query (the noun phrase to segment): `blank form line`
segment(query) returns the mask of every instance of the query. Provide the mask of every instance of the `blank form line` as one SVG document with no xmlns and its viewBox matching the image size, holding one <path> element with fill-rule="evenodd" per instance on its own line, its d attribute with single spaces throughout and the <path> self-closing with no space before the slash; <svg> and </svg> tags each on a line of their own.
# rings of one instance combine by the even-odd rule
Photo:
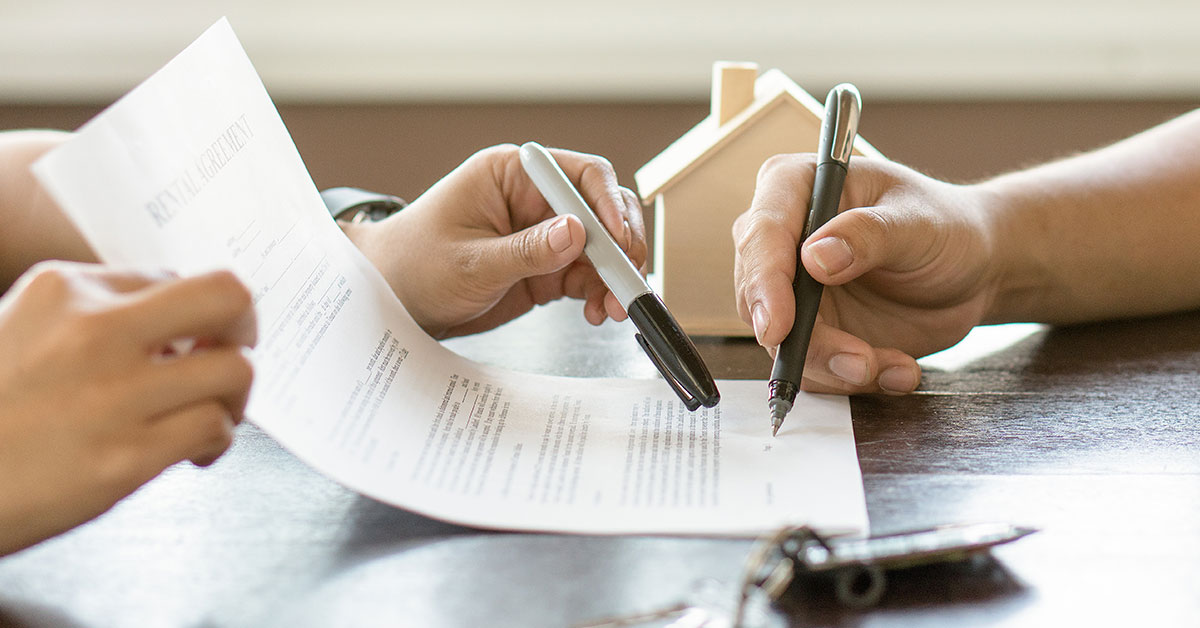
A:
<svg viewBox="0 0 1200 628">
<path fill-rule="evenodd" d="M 316 271 L 324 265 L 327 257 L 325 254 L 321 257 L 309 272 L 304 281 L 300 283 L 300 287 L 296 290 L 285 305 L 279 312 L 276 317 L 267 328 L 269 330 L 268 335 L 274 335 L 281 318 L 293 310 L 293 305 L 303 290 L 303 286 L 307 285 Z M 311 237 L 301 248 L 288 264 L 284 272 L 280 274 L 275 283 L 270 285 L 270 290 L 274 288 L 303 252 L 311 242 Z"/>
</svg>

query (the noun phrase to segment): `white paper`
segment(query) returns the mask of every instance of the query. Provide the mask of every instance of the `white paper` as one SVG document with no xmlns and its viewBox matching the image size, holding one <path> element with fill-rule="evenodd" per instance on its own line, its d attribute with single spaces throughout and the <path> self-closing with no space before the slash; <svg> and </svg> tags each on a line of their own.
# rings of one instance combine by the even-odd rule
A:
<svg viewBox="0 0 1200 628">
<path fill-rule="evenodd" d="M 76 137 L 38 161 L 34 172 L 107 263 L 172 269 L 184 275 L 230 267 L 252 288 L 259 317 L 260 345 L 255 349 L 256 377 L 246 416 L 296 455 L 326 475 L 365 495 L 437 518 L 480 527 L 584 533 L 756 534 L 783 524 L 807 523 L 834 532 L 866 532 L 865 504 L 846 398 L 802 395 L 778 438 L 771 438 L 762 381 L 721 381 L 722 403 L 716 408 L 687 413 L 662 380 L 571 378 L 516 373 L 467 361 L 431 339 L 414 323 L 382 278 L 333 223 L 266 91 L 228 24 L 223 19 L 157 74 L 79 130 Z"/>
</svg>

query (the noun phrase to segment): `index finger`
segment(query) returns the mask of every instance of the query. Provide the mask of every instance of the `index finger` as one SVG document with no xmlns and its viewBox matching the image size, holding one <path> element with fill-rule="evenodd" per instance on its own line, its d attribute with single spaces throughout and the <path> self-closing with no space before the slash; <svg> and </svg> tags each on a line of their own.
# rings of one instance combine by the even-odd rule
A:
<svg viewBox="0 0 1200 628">
<path fill-rule="evenodd" d="M 641 267 L 645 261 L 645 245 L 639 204 L 630 201 L 619 184 L 614 170 L 610 162 L 602 157 L 560 149 L 548 149 L 616 242 L 634 262 L 635 267 Z"/>
<path fill-rule="evenodd" d="M 797 250 L 803 231 L 814 170 L 812 155 L 778 155 L 766 161 L 760 170 L 751 207 L 734 222 L 733 229 L 735 252 L 734 279 L 738 311 L 742 319 L 753 326 L 759 344 L 770 347 L 781 342 L 792 324 L 795 312 L 794 296 L 791 285 L 796 272 Z"/>
<path fill-rule="evenodd" d="M 178 278 L 175 274 L 164 269 L 149 269 L 123 268 L 94 263 L 57 260 L 47 260 L 38 263 L 21 276 L 10 289 L 14 293 L 21 291 L 24 285 L 41 273 L 52 272 L 76 279 L 72 284 L 76 289 L 93 294 L 98 292 L 117 293 L 130 293 L 169 279 Z"/>
<path fill-rule="evenodd" d="M 136 335 L 140 343 L 155 349 L 179 338 L 203 338 L 219 345 L 238 345 L 253 347 L 257 340 L 257 326 L 252 297 L 243 283 L 230 271 L 218 271 L 197 276 L 158 283 L 131 295 L 133 301 L 125 307 L 130 323 L 128 333 Z"/>
</svg>

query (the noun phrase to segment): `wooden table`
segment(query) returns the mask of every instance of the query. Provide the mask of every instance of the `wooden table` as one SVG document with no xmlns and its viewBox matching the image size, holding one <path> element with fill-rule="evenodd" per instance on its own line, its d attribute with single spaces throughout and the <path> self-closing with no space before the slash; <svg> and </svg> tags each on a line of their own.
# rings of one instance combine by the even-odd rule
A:
<svg viewBox="0 0 1200 628">
<path fill-rule="evenodd" d="M 872 527 L 876 534 L 956 521 L 1012 521 L 1040 527 L 1042 532 L 994 551 L 994 559 L 954 567 L 917 569 L 893 578 L 879 607 L 854 612 L 800 591 L 785 602 L 793 625 L 898 626 L 1200 626 L 1200 313 L 1155 319 L 1038 331 L 1015 344 L 945 371 L 927 372 L 920 392 L 909 397 L 855 397 L 852 410 Z M 365 499 L 314 473 L 253 426 L 243 426 L 231 451 L 212 468 L 174 467 L 93 523 L 0 561 L 0 626 L 322 626 L 563 626 L 615 612 L 652 607 L 680 598 L 697 579 L 735 580 L 750 541 L 641 537 L 594 537 L 486 532 L 443 523 Z M 625 325 L 588 328 L 574 304 L 555 304 L 495 332 L 450 343 L 459 353 L 517 369 L 572 375 L 653 376 Z M 770 364 L 765 354 L 749 341 L 710 339 L 699 344 L 711 366 L 721 378 L 766 377 Z"/>
</svg>

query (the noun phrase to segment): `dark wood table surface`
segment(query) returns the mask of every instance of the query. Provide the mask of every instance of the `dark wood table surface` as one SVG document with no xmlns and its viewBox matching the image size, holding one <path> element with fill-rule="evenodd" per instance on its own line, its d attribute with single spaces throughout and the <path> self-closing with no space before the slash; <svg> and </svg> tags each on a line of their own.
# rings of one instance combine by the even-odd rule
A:
<svg viewBox="0 0 1200 628">
<path fill-rule="evenodd" d="M 920 392 L 906 397 L 854 397 L 851 407 L 872 530 L 881 533 L 959 521 L 1010 521 L 1039 527 L 1040 533 L 993 551 L 993 559 L 946 567 L 914 569 L 891 577 L 880 605 L 866 610 L 847 610 L 818 595 L 796 592 L 783 601 L 792 625 L 884 626 L 1200 626 L 1200 313 L 1059 329 L 1039 329 L 1008 347 L 986 352 L 951 369 L 927 371 Z M 316 474 L 253 426 L 246 425 L 229 453 L 211 468 L 173 467 L 102 517 L 65 535 L 0 560 L 0 626 L 289 626 L 563 626 L 608 614 L 653 607 L 681 598 L 700 579 L 734 582 L 751 541 L 694 538 L 581 536 L 492 532 L 443 523 L 366 499 Z M 555 304 L 495 332 L 450 342 L 459 353 L 514 369 L 580 376 L 653 376 L 625 325 L 586 326 L 576 304 Z M 700 348 L 719 378 L 764 378 L 771 367 L 765 353 L 747 340 L 701 339 Z"/>
</svg>

